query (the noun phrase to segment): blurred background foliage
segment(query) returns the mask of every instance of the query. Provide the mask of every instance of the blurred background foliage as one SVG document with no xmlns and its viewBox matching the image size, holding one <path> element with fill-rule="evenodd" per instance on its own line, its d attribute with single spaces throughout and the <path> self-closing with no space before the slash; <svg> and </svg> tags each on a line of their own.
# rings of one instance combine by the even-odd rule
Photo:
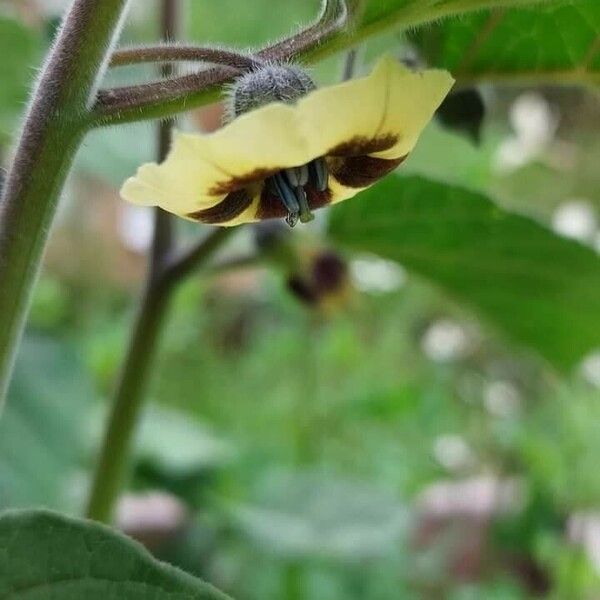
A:
<svg viewBox="0 0 600 600">
<path fill-rule="evenodd" d="M 238 598 L 304 600 L 432 598 L 514 600 L 538 597 L 588 600 L 600 596 L 600 354 L 575 361 L 567 339 L 561 350 L 571 368 L 559 372 L 544 360 L 544 340 L 537 340 L 537 353 L 510 340 L 504 330 L 419 273 L 372 254 L 341 252 L 325 234 L 325 216 L 314 225 L 289 233 L 276 227 L 246 228 L 224 252 L 224 259 L 261 249 L 263 258 L 256 266 L 192 278 L 179 291 L 171 309 L 151 387 L 151 400 L 136 443 L 134 480 L 119 506 L 118 525 L 161 557 L 203 577 Z M 150 213 L 118 201 L 118 183 L 155 152 L 153 126 L 145 124 L 94 133 L 86 140 L 64 198 L 33 305 L 30 324 L 0 430 L 0 504 L 1 508 L 42 505 L 80 514 L 111 388 L 121 361 L 151 233 Z M 466 115 L 448 112 L 430 125 L 404 171 L 430 176 L 488 194 L 505 207 L 529 215 L 564 237 L 600 249 L 600 103 L 597 90 L 563 87 L 485 86 L 469 92 Z M 65 3 L 58 1 L 0 0 L 0 156 L 6 161 L 31 80 Z M 255 47 L 314 15 L 317 0 L 188 1 L 186 27 L 189 39 Z M 456 53 L 470 33 L 467 20 L 443 30 L 432 28 L 408 40 L 391 33 L 371 39 L 360 52 L 365 66 L 385 49 L 407 59 L 455 66 Z M 125 39 L 136 42 L 156 39 L 155 2 L 134 1 Z M 316 78 L 325 83 L 339 78 L 343 61 L 337 55 L 313 68 Z M 219 110 L 205 109 L 187 117 L 188 126 L 213 127 Z M 504 46 L 501 38 L 461 65 L 473 68 Z M 143 70 L 123 69 L 110 75 L 115 83 L 147 75 Z M 495 306 L 507 328 L 514 316 L 509 307 Z M 600 328 L 593 305 L 582 328 Z M 192 239 L 198 228 L 179 223 L 183 234 Z M 567 302 L 562 315 L 566 329 L 572 316 Z M 551 39 L 554 29 L 546 20 L 539 25 Z M 526 65 L 527 46 L 513 49 Z"/>
</svg>

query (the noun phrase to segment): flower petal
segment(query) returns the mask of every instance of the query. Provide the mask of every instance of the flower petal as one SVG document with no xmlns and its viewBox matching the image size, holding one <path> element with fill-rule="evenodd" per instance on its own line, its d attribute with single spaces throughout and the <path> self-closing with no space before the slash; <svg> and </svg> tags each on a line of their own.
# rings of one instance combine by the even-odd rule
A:
<svg viewBox="0 0 600 600">
<path fill-rule="evenodd" d="M 315 156 L 327 154 L 351 143 L 371 144 L 381 140 L 389 147 L 385 150 L 365 153 L 386 158 L 399 158 L 408 154 L 413 148 L 421 132 L 453 85 L 453 79 L 447 71 L 433 70 L 413 72 L 393 57 L 387 55 L 378 62 L 370 75 L 333 86 L 316 90 L 298 102 L 297 109 L 304 135 L 311 144 L 311 153 Z"/>
<path fill-rule="evenodd" d="M 384 151 L 372 153 L 372 156 L 389 159 L 407 156 L 414 148 L 422 131 L 429 122 L 454 84 L 454 80 L 447 71 L 431 69 L 419 72 L 414 72 L 409 70 L 401 64 L 389 65 L 389 60 L 385 58 L 383 67 L 390 73 L 390 85 L 389 104 L 381 126 L 381 131 L 400 132 L 399 141 L 391 148 Z"/>
<path fill-rule="evenodd" d="M 214 181 L 223 176 L 221 171 L 206 161 L 202 155 L 197 153 L 194 147 L 195 136 L 176 132 L 174 138 L 171 150 L 167 158 L 162 164 L 150 163 L 141 166 L 134 177 L 127 179 L 121 190 L 121 196 L 126 200 L 133 203 L 161 207 L 176 214 L 183 215 L 212 206 L 221 200 L 226 194 L 210 194 L 206 184 Z"/>
<path fill-rule="evenodd" d="M 121 192 L 124 199 L 134 203 L 146 205 L 157 205 L 173 213 L 184 215 L 214 206 L 223 200 L 228 193 L 260 180 L 283 168 L 302 164 L 307 161 L 308 151 L 306 141 L 300 136 L 295 125 L 295 107 L 274 103 L 241 116 L 228 125 L 212 134 L 202 135 L 176 132 L 171 150 L 166 160 L 161 164 L 152 163 L 141 166 L 135 177 L 126 181 Z"/>
</svg>

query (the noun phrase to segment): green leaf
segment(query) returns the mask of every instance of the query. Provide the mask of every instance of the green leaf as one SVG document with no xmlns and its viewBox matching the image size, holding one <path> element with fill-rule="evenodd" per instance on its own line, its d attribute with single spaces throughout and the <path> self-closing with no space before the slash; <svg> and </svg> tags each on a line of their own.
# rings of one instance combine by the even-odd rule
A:
<svg viewBox="0 0 600 600">
<path fill-rule="evenodd" d="M 428 278 L 474 308 L 517 340 L 535 349 L 558 367 L 570 367 L 600 343 L 600 258 L 594 251 L 575 242 L 559 237 L 531 219 L 504 211 L 482 194 L 420 178 L 391 176 L 356 199 L 335 208 L 332 213 L 330 227 L 333 238 L 355 250 L 371 252 L 398 261 L 416 273 Z"/>
<path fill-rule="evenodd" d="M 448 20 L 417 31 L 411 37 L 429 64 L 450 70 L 460 84 L 481 81 L 508 81 L 600 84 L 600 3 L 596 0 L 582 0 L 573 3 L 558 5 L 554 3 L 527 9 L 510 9 L 502 8 L 480 12 L 458 19 Z"/>
<path fill-rule="evenodd" d="M 0 62 L 0 144 L 7 140 L 15 124 L 16 117 L 23 111 L 30 83 L 35 73 L 34 68 L 37 64 L 41 45 L 40 38 L 15 20 L 0 16 L 0 54 L 3 58 Z"/>
<path fill-rule="evenodd" d="M 100 524 L 73 519 L 47 511 L 13 511 L 0 516 L 0 597 L 15 600 L 95 600 L 117 599 L 132 600 L 227 600 L 226 596 L 211 586 L 153 558 L 141 545 Z"/>
</svg>

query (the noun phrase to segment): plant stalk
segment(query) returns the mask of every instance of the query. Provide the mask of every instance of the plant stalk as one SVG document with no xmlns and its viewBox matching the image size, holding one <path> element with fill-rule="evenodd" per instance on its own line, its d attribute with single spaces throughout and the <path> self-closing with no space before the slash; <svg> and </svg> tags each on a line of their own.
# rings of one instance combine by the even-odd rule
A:
<svg viewBox="0 0 600 600">
<path fill-rule="evenodd" d="M 62 188 L 78 147 L 89 126 L 89 111 L 126 7 L 127 0 L 74 0 L 62 26 L 35 90 L 22 130 L 16 153 L 5 184 L 0 206 L 0 411 L 3 404 L 30 303 L 30 298 Z"/>
</svg>

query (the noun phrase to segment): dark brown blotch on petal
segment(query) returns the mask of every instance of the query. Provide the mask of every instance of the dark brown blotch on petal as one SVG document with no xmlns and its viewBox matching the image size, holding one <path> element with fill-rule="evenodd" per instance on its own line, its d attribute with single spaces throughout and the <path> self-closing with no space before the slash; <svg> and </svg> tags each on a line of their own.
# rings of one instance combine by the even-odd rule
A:
<svg viewBox="0 0 600 600">
<path fill-rule="evenodd" d="M 262 220 L 276 218 L 284 218 L 288 215 L 288 211 L 278 196 L 272 193 L 272 191 L 265 186 L 262 190 L 259 204 L 256 216 L 257 219 Z M 305 186 L 309 208 L 313 211 L 330 203 L 332 195 L 330 190 L 319 191 L 309 185 Z"/>
<path fill-rule="evenodd" d="M 379 135 L 373 138 L 369 138 L 362 136 L 356 136 L 336 146 L 326 154 L 330 156 L 343 157 L 348 157 L 366 155 L 387 150 L 393 147 L 399 141 L 399 136 L 395 134 L 386 134 L 384 135 Z"/>
<path fill-rule="evenodd" d="M 281 170 L 281 168 L 259 168 L 240 176 L 233 176 L 229 179 L 215 184 L 209 191 L 210 195 L 219 195 L 228 194 L 240 190 L 249 186 L 260 182 L 273 175 Z"/>
<path fill-rule="evenodd" d="M 364 188 L 373 184 L 399 166 L 407 157 L 407 155 L 396 159 L 383 159 L 364 155 L 344 158 L 334 158 L 329 161 L 329 166 L 330 174 L 341 184 L 347 187 L 354 188 Z"/>
<path fill-rule="evenodd" d="M 241 189 L 230 193 L 220 202 L 212 207 L 187 214 L 189 218 L 208 224 L 215 224 L 226 223 L 237 217 L 251 205 L 253 199 L 251 195 L 247 190 Z"/>
</svg>

